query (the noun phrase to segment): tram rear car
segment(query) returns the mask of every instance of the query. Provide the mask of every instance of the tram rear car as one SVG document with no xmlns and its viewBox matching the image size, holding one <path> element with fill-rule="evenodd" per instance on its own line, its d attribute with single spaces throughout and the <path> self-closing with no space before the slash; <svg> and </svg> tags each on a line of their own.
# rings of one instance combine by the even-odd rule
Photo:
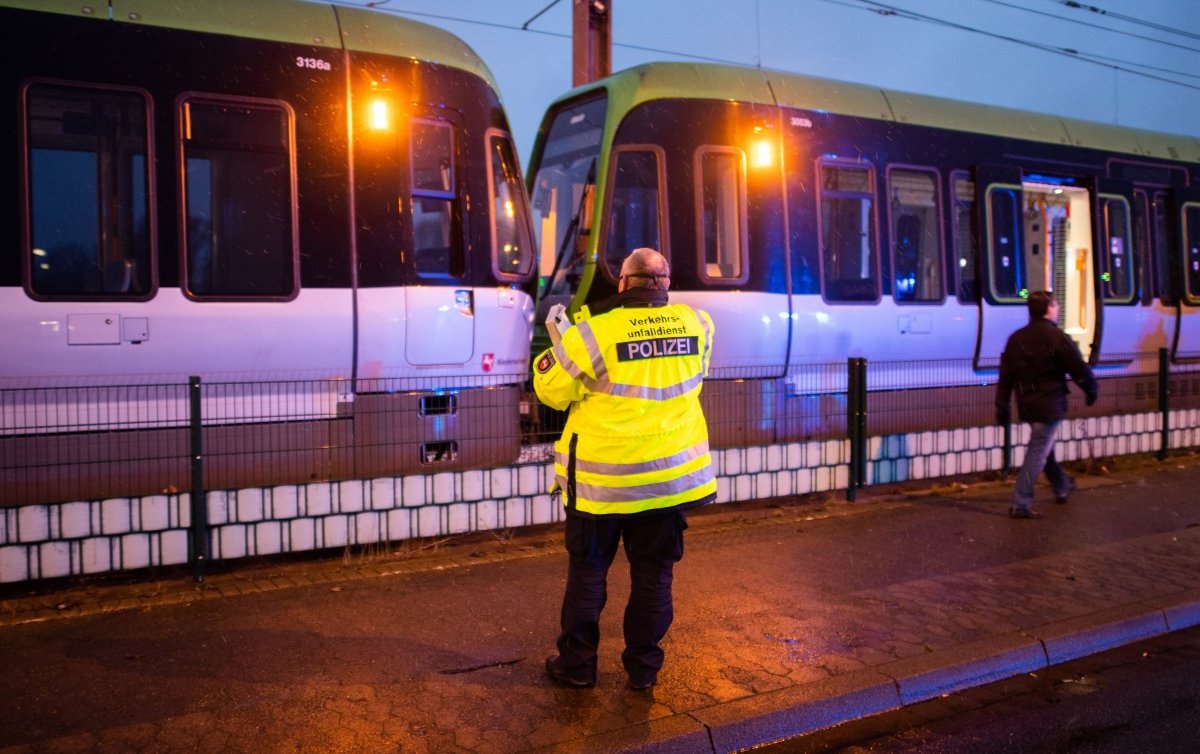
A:
<svg viewBox="0 0 1200 754">
<path fill-rule="evenodd" d="M 506 463 L 519 454 L 519 386 L 527 379 L 534 271 L 528 214 L 515 153 L 494 82 L 483 63 L 459 39 L 432 27 L 360 9 L 287 0 L 217 0 L 186 4 L 123 0 L 86 6 L 77 2 L 0 0 L 0 25 L 12 32 L 0 55 L 0 120 L 19 126 L 3 131 L 0 237 L 8 251 L 0 256 L 0 378 L 5 502 L 36 497 L 33 471 L 67 452 L 94 460 L 99 474 L 119 444 L 178 449 L 188 421 L 187 391 L 148 389 L 202 379 L 206 433 L 226 447 L 295 449 L 302 434 L 322 452 L 288 472 L 271 468 L 272 453 L 247 454 L 228 475 L 210 465 L 210 485 L 296 481 Z M 153 472 L 137 487 L 185 486 L 187 475 Z M 85 473 L 77 487 L 88 495 L 144 493 L 147 489 L 91 489 Z"/>
<path fill-rule="evenodd" d="M 871 394 L 904 388 L 905 420 L 893 426 L 884 411 L 873 415 L 872 434 L 932 428 L 963 423 L 962 406 L 972 402 L 978 415 L 964 418 L 981 426 L 993 421 L 988 401 L 968 394 L 991 389 L 1006 336 L 1026 321 L 1025 297 L 1030 290 L 1051 289 L 1059 300 L 1063 326 L 1104 376 L 1131 374 L 1135 355 L 1166 347 L 1178 362 L 1200 355 L 1200 142 L 1195 139 L 944 100 L 783 73 L 716 65 L 662 63 L 639 66 L 570 92 L 550 107 L 540 130 L 527 174 L 543 284 L 538 309 L 569 301 L 573 311 L 614 293 L 621 259 L 634 247 L 663 249 L 672 263 L 672 297 L 709 310 L 717 325 L 711 377 L 705 388 L 715 445 L 789 441 L 835 431 L 846 409 L 830 395 L 844 388 L 846 358 L 866 357 Z"/>
</svg>

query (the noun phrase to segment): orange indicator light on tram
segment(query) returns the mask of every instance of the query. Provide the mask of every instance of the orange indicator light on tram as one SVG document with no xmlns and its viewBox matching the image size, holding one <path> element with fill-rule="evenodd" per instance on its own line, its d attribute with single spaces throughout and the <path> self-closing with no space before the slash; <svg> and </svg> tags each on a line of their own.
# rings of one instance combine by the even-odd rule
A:
<svg viewBox="0 0 1200 754">
<path fill-rule="evenodd" d="M 377 99 L 371 102 L 370 107 L 369 123 L 371 128 L 375 130 L 387 130 L 390 126 L 389 108 L 387 102 L 381 99 Z"/>
<path fill-rule="evenodd" d="M 753 144 L 751 150 L 751 157 L 752 165 L 757 168 L 770 167 L 773 163 L 773 143 L 767 139 L 762 139 Z"/>
</svg>

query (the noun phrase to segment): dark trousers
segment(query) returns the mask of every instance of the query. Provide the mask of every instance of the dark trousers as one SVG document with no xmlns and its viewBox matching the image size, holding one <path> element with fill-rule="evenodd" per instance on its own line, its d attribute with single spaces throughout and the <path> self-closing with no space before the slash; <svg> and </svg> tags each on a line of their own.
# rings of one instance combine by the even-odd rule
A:
<svg viewBox="0 0 1200 754">
<path fill-rule="evenodd" d="M 595 680 L 599 639 L 599 618 L 607 600 L 606 577 L 622 539 L 630 568 L 631 592 L 625 611 L 623 628 L 625 644 L 621 662 L 633 680 L 652 680 L 663 664 L 663 652 L 659 646 L 673 620 L 672 592 L 673 566 L 683 556 L 683 532 L 687 527 L 685 515 L 677 510 L 631 518 L 594 518 L 577 515 L 568 509 L 565 524 L 566 547 L 569 554 L 568 574 L 561 615 L 561 634 L 556 642 L 563 667 L 575 678 Z"/>
</svg>

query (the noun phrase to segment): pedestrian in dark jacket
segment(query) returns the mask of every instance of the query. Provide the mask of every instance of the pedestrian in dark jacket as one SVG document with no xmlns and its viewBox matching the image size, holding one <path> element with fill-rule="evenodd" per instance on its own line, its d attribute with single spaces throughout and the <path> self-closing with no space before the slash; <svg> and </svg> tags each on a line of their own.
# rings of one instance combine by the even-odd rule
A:
<svg viewBox="0 0 1200 754">
<path fill-rule="evenodd" d="M 1048 291 L 1036 291 L 1028 297 L 1029 324 L 1011 334 L 1002 353 L 996 399 L 997 420 L 1002 426 L 1011 423 L 1010 399 L 1016 393 L 1019 419 L 1031 424 L 1031 432 L 1023 463 L 1014 485 L 1009 512 L 1011 517 L 1026 519 L 1042 518 L 1043 514 L 1032 507 L 1035 481 L 1044 468 L 1058 503 L 1066 503 L 1074 487 L 1074 480 L 1058 465 L 1054 451 L 1057 428 L 1067 412 L 1067 374 L 1086 395 L 1087 406 L 1093 405 L 1097 396 L 1097 382 L 1074 341 L 1057 326 L 1058 304 Z"/>
</svg>

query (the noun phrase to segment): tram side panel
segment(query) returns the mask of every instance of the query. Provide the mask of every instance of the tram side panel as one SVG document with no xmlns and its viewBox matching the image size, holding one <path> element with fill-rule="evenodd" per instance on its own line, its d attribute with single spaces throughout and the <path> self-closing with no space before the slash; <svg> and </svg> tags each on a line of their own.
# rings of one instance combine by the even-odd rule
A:
<svg viewBox="0 0 1200 754">
<path fill-rule="evenodd" d="M 956 168 L 967 165 L 946 160 L 952 153 L 953 135 L 829 113 L 783 108 L 784 149 L 786 153 L 792 282 L 796 313 L 788 373 L 796 372 L 803 364 L 830 363 L 861 356 L 884 361 L 968 358 L 976 329 L 974 302 L 962 296 L 954 254 L 956 238 L 952 179 Z"/>
<path fill-rule="evenodd" d="M 208 379 L 242 379 L 268 373 L 321 377 L 347 373 L 350 360 L 349 260 L 345 231 L 344 125 L 337 116 L 342 71 L 335 51 L 87 19 L 29 14 L 13 21 L 22 29 L 5 70 L 25 139 L 7 153 L 17 155 L 22 191 L 8 236 L 23 270 L 6 275 L 4 311 L 17 355 L 2 367 L 6 379 L 38 374 L 70 383 L 176 381 L 194 373 Z M 67 52 L 41 43 L 66 29 L 74 41 Z M 329 67 L 315 73 L 294 63 L 297 58 L 325 60 Z M 125 51 L 120 57 L 102 53 L 115 46 Z"/>
<path fill-rule="evenodd" d="M 482 80 L 461 71 L 419 61 L 355 54 L 356 81 L 369 81 L 351 93 L 356 106 L 355 177 L 357 247 L 359 252 L 357 393 L 354 409 L 357 443 L 356 470 L 359 475 L 492 466 L 512 461 L 520 453 L 519 384 L 527 380 L 532 309 L 532 250 L 523 190 L 505 118 L 494 92 Z"/>
<path fill-rule="evenodd" d="M 517 388 L 527 373 L 530 320 L 529 267 L 520 268 L 519 249 L 529 247 L 526 210 L 510 140 L 500 147 L 500 188 L 488 186 L 490 133 L 508 134 L 494 94 L 479 80 L 448 68 L 464 119 L 463 140 L 452 145 L 464 166 L 460 180 L 427 192 L 461 208 L 454 217 L 464 260 L 490 269 L 505 262 L 504 276 L 463 267 L 458 278 L 436 287 L 412 275 L 379 281 L 360 268 L 360 320 L 380 324 L 381 330 L 355 335 L 345 72 L 341 50 L 1 9 L 8 26 L 24 31 L 5 49 L 3 117 L 25 124 L 5 153 L 15 180 L 4 184 L 0 236 L 16 253 L 0 256 L 0 322 L 5 330 L 0 387 L 12 388 L 3 405 L 5 501 L 42 500 L 47 495 L 122 495 L 184 487 L 189 481 L 183 453 L 160 454 L 120 481 L 105 473 L 114 463 L 151 456 L 136 448 L 179 449 L 180 430 L 149 430 L 149 424 L 187 425 L 186 391 L 164 390 L 133 398 L 121 390 L 40 394 L 21 390 L 46 386 L 184 384 L 190 374 L 224 385 L 204 394 L 206 485 L 218 487 L 492 465 L 515 459 L 519 450 Z M 454 341 L 429 322 L 446 309 L 446 301 L 404 295 L 437 287 L 461 307 L 468 330 L 466 357 L 421 361 L 419 340 L 435 351 Z M 354 351 L 376 376 L 403 377 L 403 407 L 381 422 L 369 393 L 355 410 Z M 405 59 L 410 86 L 437 105 L 433 66 Z M 508 207 L 508 258 L 493 261 L 491 211 Z M 134 429 L 121 444 L 77 431 Z M 388 232 L 356 221 L 360 245 Z M 70 55 L 41 42 L 63 34 L 74 41 Z M 413 192 L 396 185 L 386 201 L 402 208 Z M 376 463 L 364 449 L 405 445 Z M 484 351 L 475 351 L 476 321 L 483 321 Z M 389 250 L 395 259 L 414 259 L 399 243 Z M 136 408 L 146 421 L 130 423 L 120 417 Z M 367 386 L 389 396 L 399 388 Z M 323 38 L 338 39 L 332 24 Z"/>
<path fill-rule="evenodd" d="M 634 248 L 645 245 L 661 249 L 672 265 L 671 299 L 707 310 L 718 323 L 708 381 L 702 394 L 714 448 L 774 443 L 778 409 L 777 381 L 782 377 L 786 358 L 789 312 L 783 208 L 776 111 L 768 106 L 739 106 L 708 100 L 663 99 L 636 106 L 619 124 L 609 156 L 607 188 L 600 219 L 599 262 L 588 299 L 594 302 L 614 293 L 622 259 Z"/>
</svg>

